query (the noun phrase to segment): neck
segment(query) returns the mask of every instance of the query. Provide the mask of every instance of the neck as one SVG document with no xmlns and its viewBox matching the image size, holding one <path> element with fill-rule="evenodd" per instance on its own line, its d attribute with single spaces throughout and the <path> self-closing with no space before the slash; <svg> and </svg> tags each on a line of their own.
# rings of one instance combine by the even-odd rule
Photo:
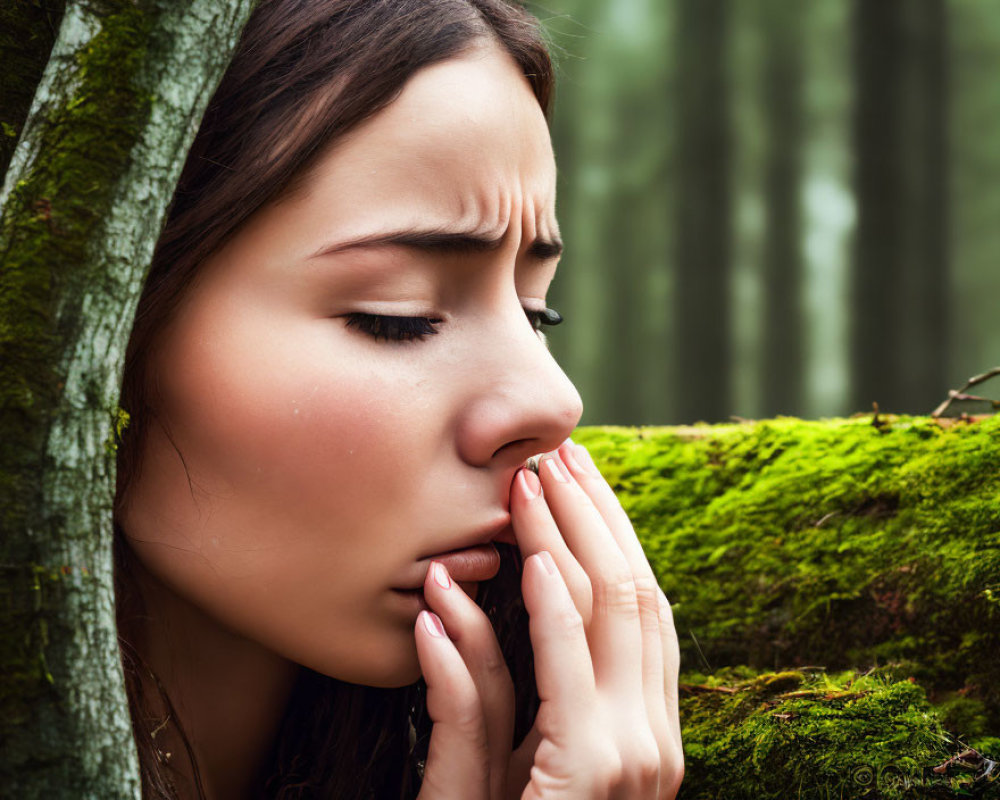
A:
<svg viewBox="0 0 1000 800">
<path fill-rule="evenodd" d="M 155 740 L 173 770 L 182 797 L 199 797 L 194 765 L 185 757 L 181 729 L 189 742 L 206 800 L 225 800 L 258 796 L 261 769 L 269 755 L 299 670 L 298 666 L 225 627 L 179 596 L 137 565 L 134 571 L 144 606 L 142 626 L 132 644 L 158 678 L 177 716 L 159 731 Z M 151 686 L 145 694 L 156 698 L 158 690 Z"/>
</svg>

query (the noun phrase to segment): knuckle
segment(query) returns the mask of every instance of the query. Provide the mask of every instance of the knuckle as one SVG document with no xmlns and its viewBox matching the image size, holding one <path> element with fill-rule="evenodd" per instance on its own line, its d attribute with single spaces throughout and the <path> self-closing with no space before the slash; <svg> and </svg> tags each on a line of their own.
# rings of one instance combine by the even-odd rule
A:
<svg viewBox="0 0 1000 800">
<path fill-rule="evenodd" d="M 450 682 L 448 686 L 442 686 L 428 695 L 428 710 L 435 724 L 445 724 L 461 731 L 470 736 L 485 736 L 485 724 L 482 703 L 471 677 L 467 676 L 466 680 Z"/>
<path fill-rule="evenodd" d="M 624 765 L 620 754 L 611 742 L 606 741 L 601 744 L 594 746 L 590 761 L 594 781 L 597 785 L 605 787 L 609 791 L 621 785 L 624 773 Z"/>
<path fill-rule="evenodd" d="M 512 684 L 512 682 L 508 668 L 502 654 L 496 647 L 489 648 L 482 661 L 482 671 L 488 681 L 498 684 Z"/>
<path fill-rule="evenodd" d="M 679 749 L 671 748 L 664 754 L 660 767 L 660 788 L 667 790 L 665 797 L 673 797 L 682 783 L 685 772 L 684 761 Z"/>
<path fill-rule="evenodd" d="M 612 575 L 596 577 L 592 582 L 593 590 L 593 602 L 595 610 L 631 616 L 636 616 L 639 612 L 637 601 L 636 584 L 631 574 L 624 574 L 618 572 Z"/>
<path fill-rule="evenodd" d="M 559 607 L 554 614 L 554 622 L 558 630 L 562 631 L 567 637 L 577 636 L 584 633 L 584 627 L 583 618 L 575 606 L 571 602 Z"/>
<path fill-rule="evenodd" d="M 641 618 L 644 622 L 644 628 L 654 632 L 659 630 L 659 587 L 657 581 L 651 574 L 639 576 L 634 579 L 636 599 Z"/>
<path fill-rule="evenodd" d="M 633 752 L 634 764 L 633 768 L 638 784 L 644 788 L 656 787 L 660 779 L 661 765 L 661 757 L 655 743 L 650 736 L 641 746 L 637 744 Z"/>
<path fill-rule="evenodd" d="M 461 733 L 467 746 L 480 753 L 488 753 L 488 745 L 487 734 L 484 720 L 481 710 L 474 710 L 468 709 L 459 713 L 452 723 L 455 729 Z"/>
</svg>

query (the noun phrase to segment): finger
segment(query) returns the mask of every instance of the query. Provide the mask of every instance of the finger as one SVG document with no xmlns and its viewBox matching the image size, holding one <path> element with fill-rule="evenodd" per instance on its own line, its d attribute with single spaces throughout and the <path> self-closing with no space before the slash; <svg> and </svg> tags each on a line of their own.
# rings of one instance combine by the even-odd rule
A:
<svg viewBox="0 0 1000 800">
<path fill-rule="evenodd" d="M 583 568 L 570 551 L 547 505 L 538 476 L 530 470 L 521 468 L 514 478 L 510 502 L 513 530 L 523 561 L 538 552 L 547 551 L 552 556 L 581 616 L 587 628 L 591 620 L 592 594 L 590 580 Z"/>
<path fill-rule="evenodd" d="M 682 747 L 682 741 L 679 708 L 678 687 L 680 659 L 679 645 L 674 624 L 672 609 L 668 600 L 662 590 L 658 594 L 659 604 L 662 649 L 664 660 L 664 691 L 668 718 L 678 748 Z"/>
<path fill-rule="evenodd" d="M 633 574 L 623 553 L 594 504 L 565 467 L 557 454 L 545 454 L 539 465 L 544 495 L 558 527 L 571 551 L 590 578 L 593 596 L 591 625 L 588 630 L 596 677 L 599 684 L 608 686 L 625 702 L 642 703 L 642 639 L 639 610 Z"/>
<path fill-rule="evenodd" d="M 423 611 L 417 617 L 415 632 L 418 658 L 427 687 L 427 709 L 433 725 L 419 800 L 460 800 L 467 798 L 487 800 L 490 787 L 485 779 L 489 766 L 487 739 L 482 710 L 474 682 L 454 644 L 449 640 L 440 619 L 434 613 Z"/>
<path fill-rule="evenodd" d="M 538 714 L 557 735 L 565 738 L 572 734 L 578 713 L 592 709 L 596 692 L 593 666 L 581 616 L 553 559 L 546 550 L 529 557 L 525 562 L 522 578 L 522 593 L 529 616 L 529 632 L 532 644 L 536 684 L 543 707 Z M 553 731 L 543 731 L 547 736 Z"/>
<path fill-rule="evenodd" d="M 511 678 L 491 624 L 487 616 L 451 578 L 445 566 L 439 562 L 432 562 L 425 579 L 424 594 L 426 602 L 439 615 L 468 670 L 474 682 L 484 715 L 488 747 L 490 754 L 490 775 L 491 797 L 496 799 L 505 797 L 505 780 L 508 762 L 513 742 L 514 720 L 514 690 Z"/>
<path fill-rule="evenodd" d="M 580 486 L 587 494 L 611 531 L 636 577 L 648 576 L 653 577 L 653 573 L 631 521 L 611 487 L 601 474 L 586 448 L 567 439 L 557 450 L 560 457 Z M 652 610 L 656 611 L 655 592 L 651 604 Z"/>
<path fill-rule="evenodd" d="M 600 473 L 585 447 L 568 440 L 557 451 L 580 486 L 588 495 L 598 510 L 625 556 L 633 575 L 640 618 L 642 657 L 642 687 L 648 722 L 662 754 L 666 758 L 676 737 L 669 716 L 666 695 L 664 649 L 660 604 L 663 594 L 628 517 L 610 486 Z"/>
</svg>

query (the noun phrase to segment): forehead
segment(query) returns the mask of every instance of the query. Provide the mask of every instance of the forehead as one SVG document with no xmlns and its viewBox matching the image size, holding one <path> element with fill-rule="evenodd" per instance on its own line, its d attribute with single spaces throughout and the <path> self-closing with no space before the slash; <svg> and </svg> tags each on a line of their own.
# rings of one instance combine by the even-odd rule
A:
<svg viewBox="0 0 1000 800">
<path fill-rule="evenodd" d="M 416 72 L 393 102 L 342 138 L 319 162 L 303 186 L 302 200 L 336 220 L 334 234 L 349 236 L 376 228 L 393 228 L 419 224 L 422 228 L 463 229 L 498 238 L 512 226 L 520 228 L 523 237 L 558 237 L 555 215 L 555 165 L 546 121 L 528 82 L 509 55 L 491 44 Z"/>
</svg>

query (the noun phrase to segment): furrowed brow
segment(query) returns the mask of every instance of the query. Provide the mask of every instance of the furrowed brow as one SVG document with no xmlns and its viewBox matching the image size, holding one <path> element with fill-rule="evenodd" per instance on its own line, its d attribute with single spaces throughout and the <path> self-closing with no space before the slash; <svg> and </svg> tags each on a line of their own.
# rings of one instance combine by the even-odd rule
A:
<svg viewBox="0 0 1000 800">
<path fill-rule="evenodd" d="M 340 253 L 357 249 L 393 246 L 406 247 L 435 254 L 469 254 L 490 252 L 499 248 L 503 242 L 503 237 L 494 237 L 472 232 L 452 232 L 433 230 L 403 230 L 394 232 L 374 234 L 323 247 L 310 258 Z M 561 241 L 536 239 L 529 248 L 529 254 L 540 261 L 554 258 L 562 252 L 563 247 Z"/>
</svg>

